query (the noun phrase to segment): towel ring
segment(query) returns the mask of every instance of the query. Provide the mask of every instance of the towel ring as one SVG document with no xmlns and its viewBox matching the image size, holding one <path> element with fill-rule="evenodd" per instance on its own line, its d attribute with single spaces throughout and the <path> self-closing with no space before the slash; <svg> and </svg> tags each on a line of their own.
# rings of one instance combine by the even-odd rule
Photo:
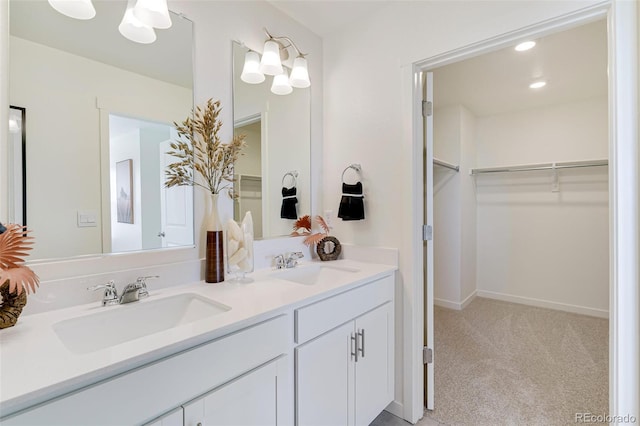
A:
<svg viewBox="0 0 640 426">
<path fill-rule="evenodd" d="M 344 180 L 344 176 L 346 172 L 350 169 L 352 169 L 359 173 L 360 172 L 362 168 L 360 164 L 355 163 L 350 165 L 343 170 L 341 180 L 343 184 L 345 183 Z"/>
<path fill-rule="evenodd" d="M 286 180 L 287 176 L 291 176 L 293 182 L 291 187 L 289 188 L 293 188 L 297 186 L 297 182 L 298 172 L 295 170 L 285 173 L 282 179 L 282 187 L 285 187 L 285 178 Z"/>
</svg>

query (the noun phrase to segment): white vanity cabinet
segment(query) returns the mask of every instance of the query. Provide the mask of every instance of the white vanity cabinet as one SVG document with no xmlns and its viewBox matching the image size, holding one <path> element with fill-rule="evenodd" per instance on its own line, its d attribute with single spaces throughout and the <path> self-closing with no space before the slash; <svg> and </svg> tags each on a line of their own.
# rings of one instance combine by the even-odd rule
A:
<svg viewBox="0 0 640 426">
<path fill-rule="evenodd" d="M 279 371 L 286 369 L 285 358 L 272 362 L 253 371 L 195 400 L 183 405 L 185 426 L 201 426 L 270 425 L 284 424 L 278 420 L 278 395 L 284 391 L 277 388 L 283 386 L 283 381 L 278 382 Z"/>
<path fill-rule="evenodd" d="M 183 426 L 184 422 L 183 417 L 184 419 L 183 411 L 182 407 L 174 410 L 166 414 L 150 423 L 144 426 Z"/>
<path fill-rule="evenodd" d="M 286 392 L 277 392 L 275 382 L 288 383 L 288 370 L 282 366 L 289 358 L 291 315 L 281 315 L 275 318 L 254 325 L 160 360 L 60 397 L 2 420 L 2 426 L 25 425 L 120 425 L 151 424 L 155 426 L 177 426 L 183 409 L 185 414 L 194 412 L 199 397 L 215 410 L 220 409 L 222 414 L 240 416 L 255 409 L 251 405 L 244 406 L 244 410 L 230 404 L 231 395 L 242 395 L 241 401 L 247 404 L 259 403 L 256 409 L 260 414 L 265 414 L 290 410 L 290 395 Z M 210 422 L 202 421 L 202 425 L 234 424 Z M 243 394 L 247 388 L 251 388 L 251 395 Z M 276 424 L 262 421 L 258 424 Z"/>
<path fill-rule="evenodd" d="M 357 288 L 296 310 L 296 343 L 303 343 L 295 348 L 296 422 L 298 426 L 319 425 L 368 425 L 393 399 L 394 385 L 393 339 L 394 333 L 393 278 L 389 276 Z"/>
<path fill-rule="evenodd" d="M 31 380 L 40 379 L 38 386 L 13 374 L 11 384 L 29 385 L 31 390 L 0 400 L 0 422 L 1 426 L 74 425 L 219 426 L 248 425 L 254 426 L 367 425 L 394 399 L 394 271 L 389 265 L 346 263 L 344 274 L 328 273 L 331 278 L 310 285 L 272 278 L 273 271 L 261 282 L 236 288 L 231 286 L 197 287 L 193 291 L 232 307 L 227 313 L 88 353 L 75 353 L 66 349 L 56 340 L 52 347 L 49 368 L 30 361 Z M 45 355 L 48 343 L 57 338 L 51 326 L 76 314 L 62 310 L 45 314 L 24 325 L 41 333 L 43 339 L 24 340 Z M 2 347 L 3 366 L 22 361 L 17 345 Z M 56 365 L 64 371 L 53 380 L 41 376 Z M 5 372 L 2 391 L 10 387 Z"/>
</svg>

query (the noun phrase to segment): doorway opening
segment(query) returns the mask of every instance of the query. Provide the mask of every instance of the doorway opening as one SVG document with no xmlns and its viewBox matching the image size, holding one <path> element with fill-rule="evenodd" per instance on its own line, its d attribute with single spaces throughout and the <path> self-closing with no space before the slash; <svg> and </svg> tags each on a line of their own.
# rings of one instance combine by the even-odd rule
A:
<svg viewBox="0 0 640 426">
<path fill-rule="evenodd" d="M 609 176 L 606 165 L 609 149 L 609 135 L 607 87 L 607 35 L 604 9 L 595 19 L 593 14 L 564 25 L 522 32 L 503 43 L 489 42 L 484 50 L 476 48 L 473 58 L 460 61 L 460 54 L 439 57 L 415 67 L 416 72 L 434 72 L 435 104 L 426 106 L 425 118 L 432 110 L 436 116 L 434 146 L 426 146 L 425 175 L 432 186 L 425 187 L 425 223 L 433 225 L 433 241 L 426 241 L 425 278 L 436 282 L 435 294 L 425 287 L 425 344 L 432 347 L 429 341 L 434 321 L 431 303 L 462 310 L 477 296 L 505 300 L 600 317 L 608 317 L 609 273 Z M 599 43 L 603 48 L 597 93 L 578 89 L 584 96 L 572 99 L 559 88 L 560 76 L 556 70 L 546 89 L 550 89 L 552 79 L 557 98 L 545 101 L 539 95 L 532 104 L 526 104 L 516 95 L 494 91 L 487 97 L 478 87 L 486 84 L 478 72 L 464 76 L 464 62 L 481 63 L 483 58 L 512 52 L 516 42 L 526 38 L 539 39 L 538 49 L 553 38 L 568 36 L 570 32 L 590 29 L 599 34 Z M 487 72 L 503 76 L 499 80 L 505 85 L 515 80 L 518 72 L 495 61 Z M 426 408 L 434 409 L 433 378 L 426 374 Z M 526 94 L 544 61 L 533 61 L 539 68 L 521 79 Z M 591 285 L 586 292 L 579 284 L 585 281 L 577 277 L 591 268 L 598 271 L 587 278 Z M 474 105 L 472 99 L 455 102 L 456 96 L 472 92 L 484 100 Z M 449 105 L 439 105 L 438 90 L 445 87 L 449 89 L 441 98 L 454 100 Z M 574 74 L 571 82 L 579 86 L 585 73 Z M 568 70 L 571 54 L 559 56 L 565 61 L 563 72 Z M 595 238 L 587 247 L 584 238 L 587 234 Z M 571 278 L 572 285 L 558 286 L 558 280 L 565 282 Z M 554 116 L 556 126 L 543 124 Z M 589 231 L 578 231 L 574 226 L 585 225 Z M 501 102 L 511 108 L 495 109 Z M 537 123 L 538 127 L 524 125 L 528 121 Z M 437 341 L 433 359 L 438 360 Z M 453 85 L 439 84 L 448 78 Z M 535 242 L 530 242 L 523 236 L 527 233 Z M 434 202 L 428 202 L 430 188 Z M 585 133 L 570 134 L 577 128 Z M 558 121 L 563 108 L 565 119 Z M 574 114 L 572 123 L 566 114 Z M 596 223 L 594 235 L 590 226 Z M 576 53 L 584 53 L 579 46 Z M 507 70 L 515 75 L 504 75 Z M 473 56 L 466 51 L 465 58 Z"/>
</svg>

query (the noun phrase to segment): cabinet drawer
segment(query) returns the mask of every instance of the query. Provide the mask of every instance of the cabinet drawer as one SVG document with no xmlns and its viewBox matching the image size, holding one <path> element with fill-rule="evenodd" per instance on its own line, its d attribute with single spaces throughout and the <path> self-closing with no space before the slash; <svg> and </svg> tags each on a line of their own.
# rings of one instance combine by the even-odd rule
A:
<svg viewBox="0 0 640 426">
<path fill-rule="evenodd" d="M 284 315 L 222 337 L 202 345 L 80 390 L 3 420 L 3 426 L 16 425 L 119 425 L 144 423 L 171 409 L 232 379 L 287 352 L 288 343 L 288 317 Z"/>
<path fill-rule="evenodd" d="M 359 287 L 295 310 L 295 340 L 297 344 L 301 344 L 354 318 L 386 302 L 393 300 L 394 283 L 393 276 L 387 276 Z"/>
</svg>

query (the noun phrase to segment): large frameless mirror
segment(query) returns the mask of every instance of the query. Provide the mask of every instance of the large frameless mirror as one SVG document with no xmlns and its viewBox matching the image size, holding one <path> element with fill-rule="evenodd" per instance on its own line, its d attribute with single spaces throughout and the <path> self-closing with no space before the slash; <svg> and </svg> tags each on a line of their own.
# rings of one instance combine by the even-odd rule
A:
<svg viewBox="0 0 640 426">
<path fill-rule="evenodd" d="M 248 49 L 239 43 L 233 41 L 233 93 L 234 133 L 245 134 L 247 146 L 234 168 L 237 198 L 234 204 L 234 218 L 240 221 L 247 211 L 251 211 L 254 222 L 254 233 L 256 238 L 267 238 L 291 234 L 296 217 L 310 214 L 310 88 L 297 88 L 287 95 L 278 95 L 271 92 L 271 76 L 259 84 L 246 83 L 240 79 Z"/>
<path fill-rule="evenodd" d="M 176 137 L 172 122 L 180 122 L 190 115 L 193 106 L 192 21 L 172 13 L 172 28 L 157 31 L 157 40 L 151 44 L 139 44 L 122 37 L 118 28 L 127 6 L 127 0 L 93 0 L 97 16 L 87 21 L 72 19 L 57 12 L 45 1 L 10 0 L 9 103 L 26 108 L 29 115 L 26 152 L 26 220 L 36 240 L 30 259 L 68 258 L 76 256 L 193 245 L 193 206 L 192 187 L 164 189 L 164 168 L 171 160 L 165 153 L 169 141 Z M 16 204 L 20 194 L 14 190 L 10 197 Z"/>
</svg>

